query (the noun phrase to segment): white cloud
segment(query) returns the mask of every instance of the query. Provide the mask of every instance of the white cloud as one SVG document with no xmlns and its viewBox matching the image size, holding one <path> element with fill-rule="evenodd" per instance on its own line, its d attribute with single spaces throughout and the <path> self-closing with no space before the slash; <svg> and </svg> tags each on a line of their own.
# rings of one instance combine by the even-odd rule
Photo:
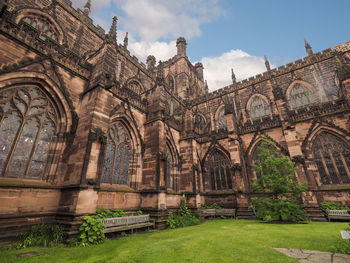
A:
<svg viewBox="0 0 350 263">
<path fill-rule="evenodd" d="M 172 41 L 168 43 L 166 42 L 157 42 L 159 41 L 151 42 L 144 42 L 146 41 L 136 42 L 131 40 L 128 48 L 131 52 L 131 53 L 136 55 L 140 60 L 145 62 L 148 55 L 153 55 L 155 56 L 157 61 L 161 60 L 163 61 L 167 60 L 172 57 L 176 54 L 176 41 Z"/>
<path fill-rule="evenodd" d="M 187 38 L 196 37 L 201 34 L 200 26 L 205 23 L 209 22 L 216 17 L 224 13 L 219 4 L 220 0 L 165 0 L 97 0 L 91 2 L 92 13 L 91 15 L 95 21 L 104 26 L 111 23 L 111 19 L 104 16 L 111 10 L 106 9 L 112 6 L 113 3 L 124 13 L 118 23 L 122 29 L 129 32 L 143 41 L 152 42 L 162 39 L 176 38 L 182 36 Z M 72 2 L 74 7 L 83 9 L 87 0 L 73 0 Z M 100 10 L 105 12 L 95 12 Z"/>
<path fill-rule="evenodd" d="M 176 0 L 178 1 L 170 0 L 132 0 L 114 0 L 125 13 L 125 18 L 124 16 L 120 23 L 124 29 L 132 32 L 143 40 L 152 42 L 161 38 L 175 38 L 182 35 L 188 38 L 199 36 L 201 32 L 200 28 L 201 24 L 211 21 L 215 17 L 223 13 L 218 4 L 219 1 L 215 0 Z"/>
<path fill-rule="evenodd" d="M 204 57 L 202 61 L 204 68 L 204 77 L 207 79 L 208 83 L 209 90 L 212 91 L 222 88 L 232 83 L 231 74 L 231 68 L 233 68 L 238 82 L 239 81 L 248 78 L 266 71 L 265 63 L 264 62 L 264 58 L 259 57 L 250 55 L 242 50 L 230 50 L 230 51 L 221 55 L 217 57 Z M 275 65 L 270 65 L 273 67 Z"/>
<path fill-rule="evenodd" d="M 129 31 L 129 44 L 128 49 L 142 61 L 145 62 L 148 55 L 154 55 L 157 61 L 161 60 L 164 61 L 172 57 L 176 54 L 176 41 L 165 42 L 159 39 L 175 39 L 181 35 L 187 38 L 198 37 L 201 33 L 200 26 L 211 21 L 216 17 L 224 14 L 219 4 L 221 0 L 161 0 L 92 0 L 92 17 L 95 23 L 101 25 L 108 32 L 110 25 L 112 21 L 112 17 L 106 17 L 105 8 L 112 8 L 114 3 L 125 14 L 118 21 L 118 42 L 122 43 L 126 31 Z M 208 82 L 209 89 L 212 91 L 231 84 L 231 68 L 234 69 L 238 81 L 266 71 L 263 58 L 251 55 L 241 50 L 231 50 L 217 57 L 205 57 L 201 60 L 204 66 L 204 75 Z M 87 0 L 73 0 L 73 6 L 83 9 Z"/>
</svg>

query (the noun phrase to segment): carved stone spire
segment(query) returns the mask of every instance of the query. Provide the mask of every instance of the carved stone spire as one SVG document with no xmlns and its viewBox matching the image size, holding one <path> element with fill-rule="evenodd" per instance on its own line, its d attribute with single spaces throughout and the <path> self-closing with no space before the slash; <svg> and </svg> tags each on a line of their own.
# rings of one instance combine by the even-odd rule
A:
<svg viewBox="0 0 350 263">
<path fill-rule="evenodd" d="M 91 0 L 88 0 L 84 7 L 84 13 L 85 15 L 89 15 L 91 11 Z"/>
<path fill-rule="evenodd" d="M 268 72 L 269 71 L 271 70 L 270 63 L 267 58 L 265 54 L 264 57 L 265 61 L 265 65 Z"/>
<path fill-rule="evenodd" d="M 231 68 L 231 75 L 233 84 L 237 83 L 236 82 L 236 78 L 233 68 Z"/>
<path fill-rule="evenodd" d="M 128 44 L 128 32 L 126 32 L 123 45 L 124 45 L 125 48 L 127 48 Z"/>
<path fill-rule="evenodd" d="M 307 42 L 306 38 L 304 38 L 305 48 L 309 56 L 313 54 L 312 48 L 310 44 Z"/>
<path fill-rule="evenodd" d="M 109 32 L 106 37 L 106 41 L 109 43 L 115 42 L 116 44 L 117 40 L 117 20 L 118 20 L 116 16 L 114 16 L 113 19 L 113 21 L 110 29 Z"/>
<path fill-rule="evenodd" d="M 156 62 L 156 58 L 152 55 L 149 55 L 147 58 L 146 62 L 147 64 L 147 68 L 149 71 L 153 71 L 153 70 L 155 67 Z"/>
<path fill-rule="evenodd" d="M 209 90 L 207 80 L 205 80 L 205 84 L 204 88 L 205 86 L 205 91 L 208 93 Z"/>
<path fill-rule="evenodd" d="M 160 60 L 158 65 L 157 76 L 157 81 L 159 84 L 163 84 L 164 83 L 164 79 L 163 64 L 161 60 Z"/>
</svg>

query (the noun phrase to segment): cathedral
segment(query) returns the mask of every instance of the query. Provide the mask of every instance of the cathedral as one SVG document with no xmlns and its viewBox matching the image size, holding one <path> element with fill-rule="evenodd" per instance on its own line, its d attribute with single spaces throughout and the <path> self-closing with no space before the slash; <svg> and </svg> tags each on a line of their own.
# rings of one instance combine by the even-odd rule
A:
<svg viewBox="0 0 350 263">
<path fill-rule="evenodd" d="M 312 219 L 319 220 L 319 204 L 327 200 L 350 206 L 350 41 L 318 53 L 313 52 L 311 46 L 305 40 L 306 57 L 272 70 L 266 57 L 266 72 L 238 82 L 232 70 L 232 84 L 210 93 L 203 74 L 203 66 L 200 62 L 193 65 L 186 55 L 186 41 L 182 36 L 176 41 L 177 54 L 168 60 L 156 62 L 156 58 L 150 54 L 145 65 L 129 52 L 127 34 L 123 43 L 117 43 L 117 17 L 113 18 L 108 34 L 89 17 L 91 4 L 88 0 L 83 10 L 73 8 L 70 0 L 0 0 L 0 239 L 10 238 L 26 227 L 43 222 L 58 222 L 65 225 L 67 229 L 74 229 L 83 216 L 95 213 L 98 207 L 123 209 L 127 211 L 141 210 L 155 218 L 157 226 L 162 227 L 169 211 L 178 209 L 183 198 L 191 209 L 216 203 L 223 207 L 236 209 L 238 218 L 249 218 L 254 216 L 248 208 L 255 194 L 252 187 L 252 180 L 257 177 L 251 165 L 257 160 L 257 147 L 266 136 L 277 145 L 283 154 L 296 164 L 295 180 L 308 185 L 302 200 Z"/>
</svg>

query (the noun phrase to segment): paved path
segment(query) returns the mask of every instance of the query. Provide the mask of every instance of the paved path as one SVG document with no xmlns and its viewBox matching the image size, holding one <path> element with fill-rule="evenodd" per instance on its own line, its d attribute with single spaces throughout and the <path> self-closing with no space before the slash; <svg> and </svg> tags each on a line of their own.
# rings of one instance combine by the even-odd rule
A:
<svg viewBox="0 0 350 263">
<path fill-rule="evenodd" d="M 308 250 L 293 249 L 279 248 L 273 248 L 276 250 L 287 255 L 287 256 L 298 259 L 301 263 L 349 263 L 350 261 L 350 255 L 338 254 L 331 253 L 327 252 L 314 251 Z"/>
</svg>

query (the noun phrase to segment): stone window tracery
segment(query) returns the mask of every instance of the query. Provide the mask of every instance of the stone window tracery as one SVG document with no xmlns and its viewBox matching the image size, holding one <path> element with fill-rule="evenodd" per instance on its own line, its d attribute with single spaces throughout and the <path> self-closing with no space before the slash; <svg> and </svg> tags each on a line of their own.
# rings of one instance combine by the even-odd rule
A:
<svg viewBox="0 0 350 263">
<path fill-rule="evenodd" d="M 291 106 L 292 109 L 296 109 L 306 107 L 314 103 L 315 101 L 314 97 L 311 91 L 306 87 L 302 85 L 298 84 L 296 84 L 291 90 L 289 96 L 289 98 Z"/>
<path fill-rule="evenodd" d="M 135 93 L 139 95 L 142 93 L 142 88 L 138 81 L 134 80 L 133 80 L 129 82 L 128 85 L 129 90 L 131 90 Z"/>
<path fill-rule="evenodd" d="M 252 120 L 253 120 L 265 117 L 270 115 L 271 114 L 269 105 L 267 104 L 265 100 L 258 96 L 257 96 L 253 98 L 253 99 L 250 106 L 250 115 Z"/>
<path fill-rule="evenodd" d="M 196 133 L 201 134 L 208 132 L 209 132 L 209 127 L 210 123 L 207 124 L 205 119 L 202 115 L 198 114 L 195 117 L 194 124 L 194 128 Z"/>
<path fill-rule="evenodd" d="M 312 147 L 312 151 L 314 155 L 314 160 L 317 167 L 323 184 L 350 184 L 350 146 L 336 136 L 330 133 L 326 132 L 321 132 L 315 139 Z"/>
<path fill-rule="evenodd" d="M 107 147 L 105 157 L 104 166 L 103 183 L 111 184 L 128 185 L 129 183 L 129 177 L 130 163 L 132 156 L 132 147 L 131 140 L 128 133 L 126 129 L 120 122 L 117 122 L 109 129 Z"/>
<path fill-rule="evenodd" d="M 58 35 L 57 31 L 50 21 L 46 18 L 42 16 L 33 15 L 29 15 L 20 20 L 27 24 L 40 31 L 40 38 L 45 41 L 48 37 L 49 38 L 57 42 L 58 42 Z"/>
<path fill-rule="evenodd" d="M 232 179 L 231 174 L 230 163 L 229 161 L 224 155 L 217 151 L 215 151 L 211 156 L 206 165 L 207 181 L 208 179 L 207 185 L 210 185 L 210 190 L 213 191 L 232 190 Z"/>
<path fill-rule="evenodd" d="M 53 139 L 56 133 L 57 119 L 57 114 L 52 102 L 44 92 L 38 87 L 34 85 L 28 85 L 19 87 L 3 89 L 0 93 L 0 172 L 1 176 L 10 177 L 22 177 L 36 179 L 44 179 L 46 169 L 49 157 L 49 153 Z"/>
<path fill-rule="evenodd" d="M 218 128 L 221 129 L 226 129 L 225 111 L 225 110 L 226 109 L 222 108 L 219 113 L 218 116 Z"/>
</svg>

